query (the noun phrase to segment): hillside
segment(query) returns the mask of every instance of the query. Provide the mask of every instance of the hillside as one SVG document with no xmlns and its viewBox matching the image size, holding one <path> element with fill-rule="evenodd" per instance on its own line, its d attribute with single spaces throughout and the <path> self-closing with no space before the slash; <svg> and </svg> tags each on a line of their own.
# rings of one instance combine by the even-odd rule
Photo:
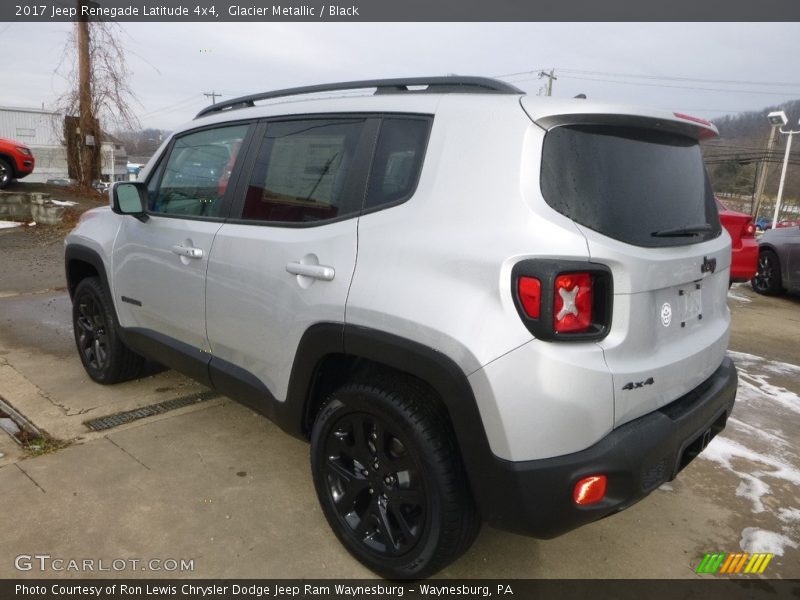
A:
<svg viewBox="0 0 800 600">
<path fill-rule="evenodd" d="M 766 146 L 770 131 L 766 115 L 773 110 L 785 110 L 790 123 L 785 128 L 800 129 L 798 122 L 800 115 L 800 100 L 793 100 L 777 106 L 766 107 L 761 110 L 725 116 L 714 120 L 720 132 L 720 137 L 703 144 L 704 155 L 713 187 L 719 195 L 724 197 L 733 196 L 729 203 L 741 210 L 750 211 L 750 201 L 754 192 L 757 172 L 763 163 L 769 167 L 765 195 L 767 205 L 759 212 L 772 217 L 771 207 L 778 190 L 780 174 L 788 136 L 779 134 L 771 153 L 766 157 Z M 799 134 L 793 139 L 792 148 L 782 203 L 789 209 L 800 206 L 800 138 Z"/>
</svg>

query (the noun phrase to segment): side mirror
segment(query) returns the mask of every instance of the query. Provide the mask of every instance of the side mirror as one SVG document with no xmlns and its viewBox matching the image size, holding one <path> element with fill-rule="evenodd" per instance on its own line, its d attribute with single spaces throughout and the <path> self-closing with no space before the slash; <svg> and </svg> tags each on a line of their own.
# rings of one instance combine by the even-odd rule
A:
<svg viewBox="0 0 800 600">
<path fill-rule="evenodd" d="M 113 211 L 119 214 L 133 216 L 143 221 L 147 221 L 147 186 L 142 182 L 119 182 L 114 184 L 112 191 L 112 207 Z"/>
</svg>

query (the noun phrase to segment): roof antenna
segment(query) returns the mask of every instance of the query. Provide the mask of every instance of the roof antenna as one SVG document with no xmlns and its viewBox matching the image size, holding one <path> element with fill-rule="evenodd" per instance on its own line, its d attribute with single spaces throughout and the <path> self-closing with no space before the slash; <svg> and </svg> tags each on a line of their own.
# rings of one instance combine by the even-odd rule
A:
<svg viewBox="0 0 800 600">
<path fill-rule="evenodd" d="M 587 98 L 586 94 L 582 93 L 581 93 L 573 97 L 576 99 L 585 99 Z"/>
</svg>

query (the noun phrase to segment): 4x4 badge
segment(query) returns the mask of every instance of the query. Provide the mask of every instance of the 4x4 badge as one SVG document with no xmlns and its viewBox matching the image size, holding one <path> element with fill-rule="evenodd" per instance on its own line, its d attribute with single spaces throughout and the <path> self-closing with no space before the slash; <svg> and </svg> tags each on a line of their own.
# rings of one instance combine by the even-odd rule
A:
<svg viewBox="0 0 800 600">
<path fill-rule="evenodd" d="M 645 380 L 637 382 L 630 382 L 626 384 L 622 387 L 622 390 L 630 390 L 640 388 L 642 388 L 647 385 L 654 385 L 654 377 L 650 377 Z"/>
</svg>

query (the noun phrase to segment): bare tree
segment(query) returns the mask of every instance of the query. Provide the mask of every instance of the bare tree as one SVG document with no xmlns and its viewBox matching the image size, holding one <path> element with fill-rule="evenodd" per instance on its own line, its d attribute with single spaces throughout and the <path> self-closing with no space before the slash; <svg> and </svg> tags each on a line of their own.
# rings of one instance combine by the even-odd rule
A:
<svg viewBox="0 0 800 600">
<path fill-rule="evenodd" d="M 59 97 L 56 103 L 56 109 L 65 116 L 64 135 L 67 148 L 70 177 L 77 179 L 82 187 L 89 187 L 94 179 L 99 179 L 101 171 L 101 148 L 105 131 L 115 128 L 137 129 L 139 124 L 132 106 L 137 100 L 129 84 L 130 74 L 126 61 L 126 52 L 120 40 L 121 27 L 117 24 L 101 21 L 84 21 L 76 22 L 56 71 L 65 78 L 69 85 L 67 91 Z M 78 0 L 79 5 L 87 0 Z"/>
</svg>

